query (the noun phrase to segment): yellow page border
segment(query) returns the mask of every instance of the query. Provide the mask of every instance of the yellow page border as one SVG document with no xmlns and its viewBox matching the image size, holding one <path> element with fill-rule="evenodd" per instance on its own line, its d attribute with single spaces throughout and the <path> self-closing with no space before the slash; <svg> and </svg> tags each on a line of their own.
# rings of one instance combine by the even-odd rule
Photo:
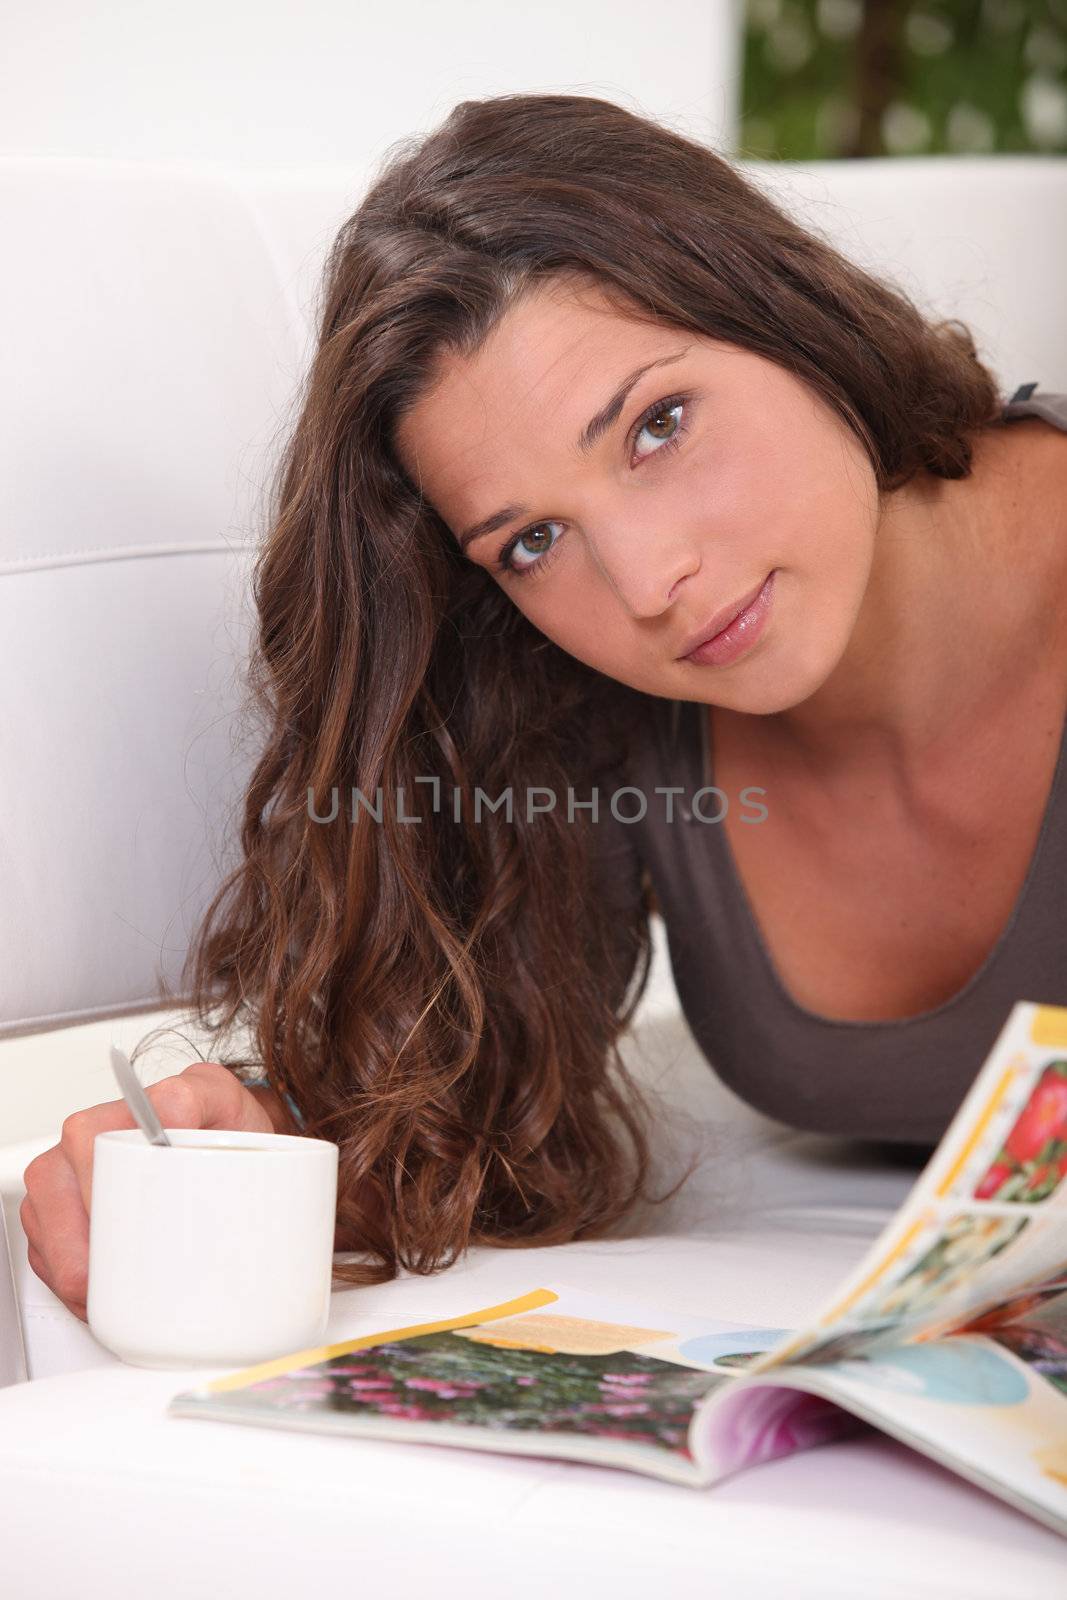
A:
<svg viewBox="0 0 1067 1600">
<path fill-rule="evenodd" d="M 539 1288 L 517 1298 L 456 1318 L 427 1322 L 361 1336 L 351 1340 L 301 1351 L 265 1362 L 213 1381 L 196 1390 L 196 1394 L 218 1394 L 245 1387 L 253 1383 L 385 1342 L 394 1342 L 429 1333 L 448 1331 L 536 1309 L 558 1300 L 559 1296 L 551 1290 Z"/>
</svg>

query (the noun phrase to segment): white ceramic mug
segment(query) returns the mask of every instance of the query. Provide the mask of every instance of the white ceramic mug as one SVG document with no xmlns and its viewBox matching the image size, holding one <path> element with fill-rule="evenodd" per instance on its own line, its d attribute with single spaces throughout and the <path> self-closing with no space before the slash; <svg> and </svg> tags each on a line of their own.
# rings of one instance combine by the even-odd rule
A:
<svg viewBox="0 0 1067 1600">
<path fill-rule="evenodd" d="M 151 1144 L 139 1129 L 110 1130 L 95 1136 L 91 1194 L 87 1318 L 95 1338 L 124 1361 L 144 1367 L 245 1366 L 320 1344 L 329 1316 L 339 1152 L 336 1143 L 306 1137 L 237 1131 L 167 1128 L 172 1148 Z"/>
</svg>

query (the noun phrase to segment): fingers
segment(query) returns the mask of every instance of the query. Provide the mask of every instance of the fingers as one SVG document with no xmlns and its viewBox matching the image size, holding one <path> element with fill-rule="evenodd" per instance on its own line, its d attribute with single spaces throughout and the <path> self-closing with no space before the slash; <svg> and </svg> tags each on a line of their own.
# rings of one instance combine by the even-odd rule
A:
<svg viewBox="0 0 1067 1600">
<path fill-rule="evenodd" d="M 101 1132 L 137 1127 L 125 1101 L 120 1099 L 77 1111 L 64 1120 L 59 1143 L 35 1158 L 24 1171 L 26 1194 L 19 1214 L 27 1239 L 29 1266 L 76 1315 L 87 1321 L 88 1268 L 94 1141 Z M 269 1115 L 257 1099 L 227 1068 L 218 1063 L 195 1062 L 184 1070 L 145 1089 L 164 1128 L 210 1128 L 273 1132 Z"/>
<path fill-rule="evenodd" d="M 61 1154 L 65 1162 L 67 1171 L 77 1187 L 83 1211 L 88 1214 L 91 1196 L 91 1173 L 93 1153 L 93 1142 L 98 1133 L 115 1129 L 132 1129 L 137 1125 L 124 1100 L 89 1107 L 70 1115 L 62 1123 L 59 1145 L 52 1148 Z M 37 1163 L 32 1163 L 26 1170 L 27 1187 L 30 1174 Z M 44 1153 L 46 1157 L 53 1154 L 51 1150 Z"/>
<path fill-rule="evenodd" d="M 62 1124 L 60 1146 L 78 1179 L 85 1211 L 90 1211 L 94 1144 L 97 1134 L 115 1129 L 132 1129 L 137 1125 L 124 1100 L 100 1104 L 72 1114 Z M 203 1093 L 196 1080 L 180 1073 L 147 1087 L 145 1091 L 164 1127 L 196 1128 L 208 1125 L 203 1120 Z"/>
<path fill-rule="evenodd" d="M 28 1260 L 32 1271 L 49 1287 L 47 1269 L 44 1262 L 33 1247 L 28 1246 Z M 83 1300 L 66 1301 L 67 1309 L 80 1319 L 87 1323 L 87 1302 Z"/>
<path fill-rule="evenodd" d="M 187 1066 L 177 1079 L 164 1081 L 191 1084 L 198 1097 L 200 1119 L 196 1126 L 237 1131 L 263 1131 L 263 1119 L 255 1098 L 229 1069 L 218 1063 L 196 1061 Z"/>
<path fill-rule="evenodd" d="M 75 1314 L 85 1319 L 88 1284 L 89 1219 L 82 1202 L 80 1184 L 58 1146 L 52 1148 L 34 1159 L 26 1171 L 27 1193 L 20 1208 L 20 1220 L 27 1237 L 29 1266 Z"/>
</svg>

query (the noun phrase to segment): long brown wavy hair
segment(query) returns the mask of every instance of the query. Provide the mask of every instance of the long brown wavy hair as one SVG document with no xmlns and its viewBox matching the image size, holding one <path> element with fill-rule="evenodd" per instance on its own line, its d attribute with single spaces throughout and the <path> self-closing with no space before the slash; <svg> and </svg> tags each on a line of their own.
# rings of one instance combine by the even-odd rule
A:
<svg viewBox="0 0 1067 1600">
<path fill-rule="evenodd" d="M 205 915 L 182 974 L 187 996 L 218 1047 L 247 1027 L 257 1071 L 301 1110 L 307 1132 L 340 1145 L 338 1239 L 362 1254 L 336 1276 L 357 1285 L 447 1266 L 469 1245 L 532 1246 L 606 1234 L 647 1190 L 649 1100 L 627 1071 L 617 1046 L 647 982 L 650 948 L 647 891 L 609 905 L 600 891 L 592 825 L 553 812 L 474 815 L 475 791 L 609 792 L 646 698 L 569 657 L 531 625 L 485 570 L 461 557 L 452 533 L 406 478 L 392 444 L 398 420 L 423 392 L 442 353 L 473 354 L 524 290 L 564 273 L 595 280 L 628 313 L 733 343 L 777 362 L 822 397 L 862 440 L 884 493 L 924 470 L 949 479 L 969 474 L 973 431 L 999 420 L 998 390 L 963 324 L 928 322 L 914 304 L 796 223 L 713 149 L 600 98 L 514 94 L 460 103 L 430 136 L 394 146 L 357 210 L 341 227 L 325 265 L 314 355 L 273 489 L 268 529 L 252 575 L 258 630 L 249 671 L 250 712 L 262 718 L 263 744 L 243 803 L 242 862 L 224 881 Z M 393 798 L 403 791 L 408 814 L 426 812 L 438 777 L 441 811 L 415 826 L 399 821 Z M 382 820 L 347 804 L 354 789 L 371 801 L 382 789 Z M 226 1061 L 241 1076 L 253 1058 Z"/>
</svg>

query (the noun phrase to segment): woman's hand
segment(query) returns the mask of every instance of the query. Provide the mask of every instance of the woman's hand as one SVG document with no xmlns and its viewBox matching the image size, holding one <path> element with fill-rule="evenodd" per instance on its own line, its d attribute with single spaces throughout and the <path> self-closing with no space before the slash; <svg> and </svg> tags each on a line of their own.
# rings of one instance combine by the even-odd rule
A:
<svg viewBox="0 0 1067 1600">
<path fill-rule="evenodd" d="M 119 1099 L 73 1113 L 63 1121 L 60 1142 L 34 1158 L 25 1169 L 26 1194 L 19 1213 L 27 1239 L 29 1266 L 76 1316 L 87 1322 L 89 1226 L 94 1140 L 99 1132 L 137 1126 L 124 1100 Z M 230 1070 L 221 1064 L 199 1061 L 145 1089 L 164 1127 L 218 1129 L 267 1133 L 276 1131 L 261 1096 L 242 1085 Z"/>
</svg>

